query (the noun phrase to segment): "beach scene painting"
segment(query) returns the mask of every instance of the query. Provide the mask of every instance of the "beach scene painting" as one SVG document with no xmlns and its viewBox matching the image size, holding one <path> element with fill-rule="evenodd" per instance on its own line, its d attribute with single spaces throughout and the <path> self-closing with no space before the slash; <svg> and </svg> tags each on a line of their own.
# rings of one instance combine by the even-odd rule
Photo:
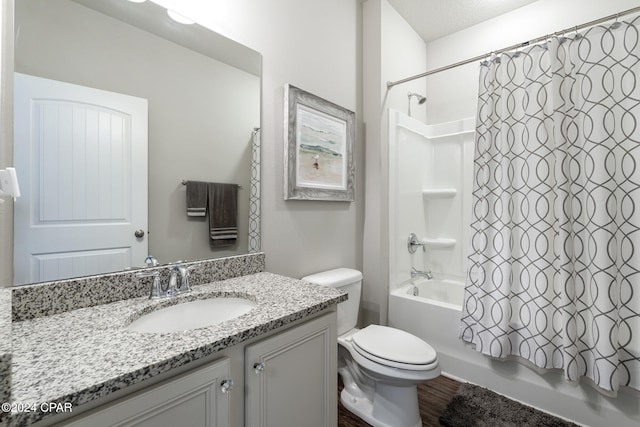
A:
<svg viewBox="0 0 640 427">
<path fill-rule="evenodd" d="M 285 141 L 284 160 L 284 200 L 355 201 L 355 180 L 354 144 L 355 138 L 355 113 L 338 105 L 289 84 L 285 88 L 284 107 L 285 127 L 284 137 Z"/>
<path fill-rule="evenodd" d="M 297 186 L 313 188 L 340 190 L 347 190 L 347 166 L 346 162 L 347 138 L 347 125 L 345 121 L 299 103 L 296 109 L 296 180 Z"/>
</svg>

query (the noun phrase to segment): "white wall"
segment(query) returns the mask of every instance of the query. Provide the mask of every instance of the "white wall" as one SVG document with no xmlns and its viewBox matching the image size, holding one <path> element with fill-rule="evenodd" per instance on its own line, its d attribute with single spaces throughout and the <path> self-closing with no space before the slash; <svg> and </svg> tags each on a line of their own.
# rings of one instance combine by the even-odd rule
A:
<svg viewBox="0 0 640 427">
<path fill-rule="evenodd" d="M 606 398 L 586 384 L 575 386 L 565 383 L 560 374 L 552 373 L 543 376 L 524 366 L 514 362 L 497 362 L 481 356 L 457 340 L 454 352 L 444 358 L 447 372 L 469 381 L 477 383 L 524 402 L 553 412 L 587 425 L 608 425 L 625 426 L 638 425 L 640 418 L 637 394 L 622 389 L 617 399 Z M 433 69 L 531 39 L 638 6 L 638 0 L 540 0 L 515 11 L 427 44 L 428 69 Z M 427 77 L 428 123 L 436 123 L 454 120 L 475 115 L 479 67 L 476 63 Z M 434 337 L 436 349 L 438 338 Z"/>
<path fill-rule="evenodd" d="M 363 139 L 361 109 L 361 6 L 359 0 L 277 0 L 263 1 L 241 0 L 230 1 L 168 0 L 156 0 L 160 5 L 171 6 L 176 11 L 263 54 L 262 84 L 262 248 L 266 254 L 266 267 L 269 271 L 297 278 L 321 270 L 342 266 L 361 268 L 364 185 Z M 284 131 L 283 103 L 284 87 L 288 83 L 356 112 L 356 202 L 340 202 L 284 201 L 283 185 Z"/>
<path fill-rule="evenodd" d="M 366 199 L 364 223 L 364 257 L 363 262 L 364 284 L 360 323 L 386 323 L 388 295 L 389 220 L 388 147 L 387 131 L 388 127 L 388 107 L 407 112 L 408 102 L 407 92 L 416 92 L 424 95 L 426 88 L 425 81 L 416 81 L 387 91 L 386 82 L 393 81 L 424 71 L 426 66 L 426 46 L 424 42 L 386 0 L 368 0 L 363 4 L 364 40 L 363 52 L 364 118 L 366 126 Z M 412 106 L 412 116 L 425 121 L 425 104 L 418 106 L 414 98 Z"/>
</svg>

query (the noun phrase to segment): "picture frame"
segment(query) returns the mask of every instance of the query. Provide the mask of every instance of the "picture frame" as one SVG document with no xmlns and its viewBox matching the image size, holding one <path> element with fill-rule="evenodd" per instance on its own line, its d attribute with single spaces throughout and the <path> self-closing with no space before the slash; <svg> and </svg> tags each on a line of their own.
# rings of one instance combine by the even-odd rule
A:
<svg viewBox="0 0 640 427">
<path fill-rule="evenodd" d="M 354 158 L 355 122 L 355 113 L 324 99 L 289 84 L 285 88 L 285 109 L 284 113 L 285 121 L 284 196 L 285 200 L 354 201 L 355 191 L 355 163 Z"/>
</svg>

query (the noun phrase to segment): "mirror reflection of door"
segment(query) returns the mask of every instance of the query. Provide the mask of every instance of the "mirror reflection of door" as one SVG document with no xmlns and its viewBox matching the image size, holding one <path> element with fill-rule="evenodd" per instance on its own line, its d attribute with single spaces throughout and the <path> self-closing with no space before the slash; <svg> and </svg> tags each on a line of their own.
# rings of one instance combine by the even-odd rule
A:
<svg viewBox="0 0 640 427">
<path fill-rule="evenodd" d="M 110 272 L 142 265 L 147 253 L 147 100 L 130 96 L 22 74 L 15 72 L 14 93 L 14 118 L 15 134 L 14 161 L 23 195 L 16 200 L 14 228 L 14 284 L 54 280 Z"/>
</svg>

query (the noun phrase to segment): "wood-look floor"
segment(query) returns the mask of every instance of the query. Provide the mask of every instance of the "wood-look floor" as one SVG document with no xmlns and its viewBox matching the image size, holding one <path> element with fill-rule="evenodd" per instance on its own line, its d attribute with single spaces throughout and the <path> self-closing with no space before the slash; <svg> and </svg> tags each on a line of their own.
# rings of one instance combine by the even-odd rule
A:
<svg viewBox="0 0 640 427">
<path fill-rule="evenodd" d="M 418 386 L 418 394 L 421 418 L 424 427 L 437 427 L 441 425 L 438 420 L 440 415 L 444 410 L 451 399 L 457 391 L 461 383 L 443 376 L 439 377 Z M 338 399 L 339 403 L 338 414 L 338 427 L 367 427 L 369 425 L 358 417 L 345 409 L 340 401 L 339 394 L 342 389 L 342 383 L 339 378 L 339 384 Z"/>
</svg>

